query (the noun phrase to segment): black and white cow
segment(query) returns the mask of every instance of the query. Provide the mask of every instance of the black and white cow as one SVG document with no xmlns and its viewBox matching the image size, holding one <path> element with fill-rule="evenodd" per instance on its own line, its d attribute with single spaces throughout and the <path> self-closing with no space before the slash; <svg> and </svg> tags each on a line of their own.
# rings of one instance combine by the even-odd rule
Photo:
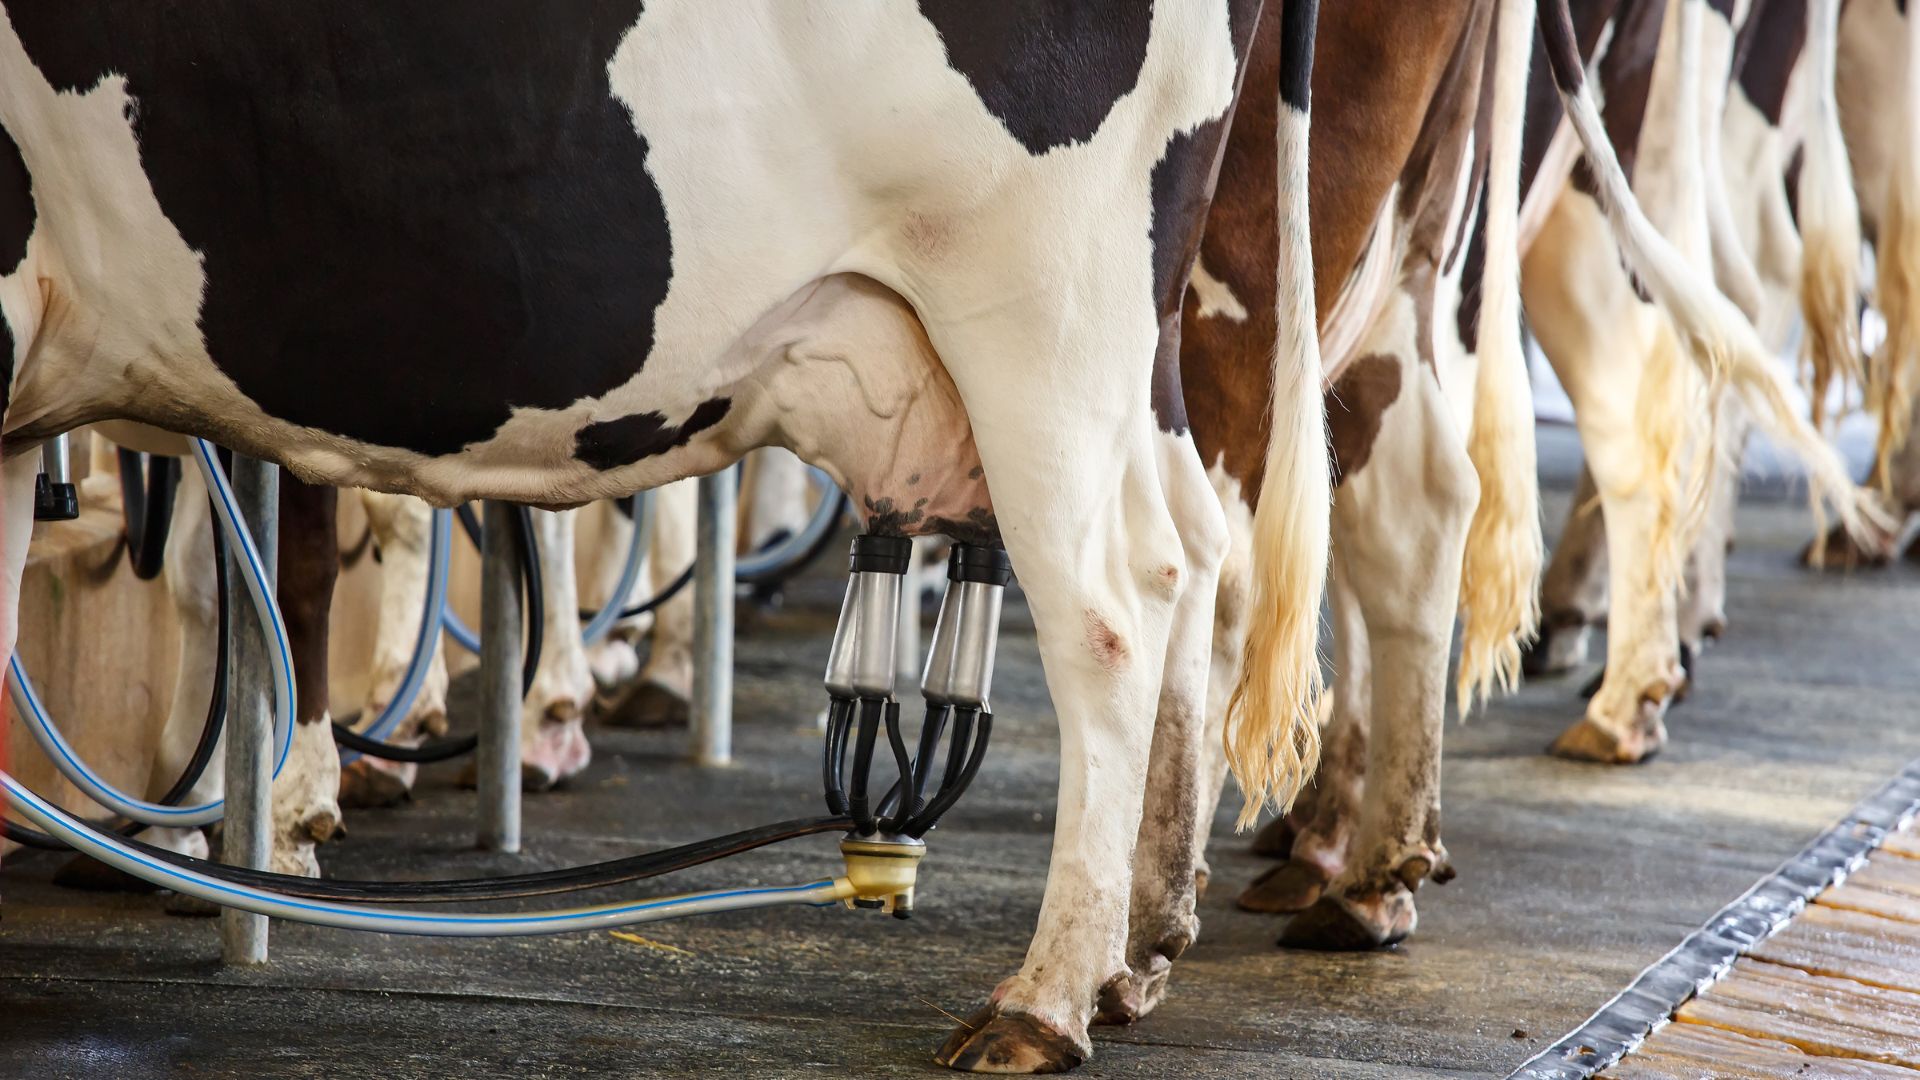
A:
<svg viewBox="0 0 1920 1080">
<path fill-rule="evenodd" d="M 415 494 L 441 504 L 486 497 L 556 506 L 615 496 L 726 466 L 755 445 L 783 445 L 828 470 L 865 511 L 869 531 L 1005 540 L 1030 601 L 1063 734 L 1058 823 L 1046 898 L 1028 960 L 941 1055 L 959 1067 L 1028 1070 L 1069 1066 L 1089 1053 L 1086 1028 L 1101 986 L 1125 976 L 1132 856 L 1156 726 L 1200 724 L 1224 521 L 1183 423 L 1173 370 L 1180 298 L 1258 5 L 1254 0 L 742 2 L 402 0 L 366 5 L 118 0 L 8 0 L 0 10 L 0 327 L 6 466 L 1 648 L 12 645 L 37 443 L 80 424 L 116 417 L 208 437 L 319 482 Z M 1307 74 L 1314 4 L 1286 5 L 1287 47 L 1278 93 L 1284 234 L 1274 416 L 1256 532 L 1256 598 L 1269 606 L 1253 637 L 1248 692 L 1229 732 L 1242 784 L 1256 801 L 1291 791 L 1310 758 L 1314 631 L 1326 555 L 1328 483 L 1304 212 Z"/>
</svg>

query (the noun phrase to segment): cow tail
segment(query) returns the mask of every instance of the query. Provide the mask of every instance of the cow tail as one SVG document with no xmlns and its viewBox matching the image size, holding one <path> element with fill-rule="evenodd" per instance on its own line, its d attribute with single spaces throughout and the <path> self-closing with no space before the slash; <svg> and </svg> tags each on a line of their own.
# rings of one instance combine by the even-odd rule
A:
<svg viewBox="0 0 1920 1080">
<path fill-rule="evenodd" d="M 1277 137 L 1279 257 L 1277 267 L 1277 328 L 1269 438 L 1252 533 L 1252 619 L 1246 639 L 1241 676 L 1229 702 L 1225 734 L 1227 758 L 1246 797 L 1239 824 L 1251 825 L 1263 805 L 1288 806 L 1317 764 L 1319 749 L 1318 715 L 1323 686 L 1318 649 L 1319 615 L 1328 563 L 1331 493 L 1308 213 L 1308 166 L 1309 100 L 1318 0 L 1284 0 Z"/>
<path fill-rule="evenodd" d="M 1812 420 L 1817 427 L 1826 424 L 1828 391 L 1837 379 L 1842 387 L 1861 385 L 1864 376 L 1859 339 L 1859 297 L 1860 213 L 1838 112 L 1835 84 L 1840 0 L 1814 0 L 1807 7 L 1808 28 L 1802 73 L 1809 89 L 1807 125 L 1797 201 L 1802 242 L 1799 291 L 1805 330 L 1802 349 L 1811 372 Z"/>
<path fill-rule="evenodd" d="M 1482 269 L 1474 407 L 1467 448 L 1479 480 L 1480 496 L 1468 532 L 1461 577 L 1462 647 L 1456 685 L 1460 714 L 1468 715 L 1477 697 L 1487 698 L 1495 684 L 1510 692 L 1520 677 L 1521 646 L 1535 635 L 1539 617 L 1538 582 L 1543 563 L 1532 396 L 1520 332 L 1518 231 L 1520 147 L 1534 20 L 1532 0 L 1500 0 L 1492 44 L 1494 54 L 1492 112 L 1483 232 L 1485 256 Z"/>
<path fill-rule="evenodd" d="M 1851 480 L 1844 462 L 1794 404 L 1789 383 L 1740 311 L 1696 271 L 1647 219 L 1631 189 L 1605 131 L 1577 49 L 1566 0 L 1540 0 L 1540 22 L 1553 79 L 1569 121 L 1583 149 L 1624 262 L 1673 325 L 1688 356 L 1714 387 L 1729 386 L 1747 403 L 1759 423 L 1806 467 L 1816 511 L 1823 502 L 1834 508 L 1848 532 L 1866 541 L 1885 525 L 1884 515 Z M 1693 484 L 1695 504 L 1704 503 L 1706 484 Z M 1642 431 L 1643 437 L 1660 438 L 1663 433 Z"/>
<path fill-rule="evenodd" d="M 1893 174 L 1889 177 L 1885 208 L 1876 238 L 1875 302 L 1886 322 L 1887 332 L 1874 373 L 1871 403 L 1880 416 L 1876 471 L 1884 494 L 1893 495 L 1889 458 L 1909 438 L 1916 392 L 1920 392 L 1920 13 L 1909 8 L 1904 17 L 1907 33 L 1905 81 L 1898 103 L 1905 135 L 1897 141 Z"/>
</svg>

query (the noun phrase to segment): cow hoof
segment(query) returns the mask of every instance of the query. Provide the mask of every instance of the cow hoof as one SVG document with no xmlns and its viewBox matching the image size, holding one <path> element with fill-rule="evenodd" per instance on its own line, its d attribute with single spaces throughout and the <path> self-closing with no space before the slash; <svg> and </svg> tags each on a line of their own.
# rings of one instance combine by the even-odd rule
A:
<svg viewBox="0 0 1920 1080">
<path fill-rule="evenodd" d="M 1145 970 L 1117 976 L 1102 987 L 1097 1002 L 1094 1023 L 1099 1025 L 1120 1026 L 1130 1025 L 1142 1019 L 1154 1010 L 1165 997 L 1172 967 L 1172 960 L 1164 952 L 1155 951 L 1145 963 Z"/>
<path fill-rule="evenodd" d="M 1067 1072 L 1081 1064 L 1087 1056 L 1073 1038 L 1034 1018 L 1020 1014 L 1000 1012 L 990 1005 L 973 1014 L 951 1034 L 934 1058 L 937 1063 L 953 1069 L 981 1073 L 1030 1074 Z"/>
<path fill-rule="evenodd" d="M 1319 951 L 1369 951 L 1393 947 L 1413 933 L 1417 919 L 1412 894 L 1396 883 L 1379 892 L 1364 892 L 1351 897 L 1327 895 L 1288 922 L 1277 942 L 1283 947 Z"/>
<path fill-rule="evenodd" d="M 276 839 L 269 860 L 269 868 L 275 873 L 288 876 L 315 879 L 322 877 L 321 868 L 317 859 L 316 844 L 303 838 L 291 838 L 281 837 Z"/>
<path fill-rule="evenodd" d="M 521 776 L 522 790 L 526 792 L 538 793 L 550 791 L 558 785 L 560 779 L 543 766 L 524 762 L 521 767 Z"/>
<path fill-rule="evenodd" d="M 1641 721 L 1623 737 L 1608 731 L 1589 719 L 1583 719 L 1565 731 L 1550 748 L 1551 755 L 1567 759 L 1612 764 L 1636 764 L 1649 760 L 1663 748 L 1666 737 L 1663 725 L 1657 716 L 1651 717 L 1652 723 L 1648 726 L 1644 712 Z"/>
<path fill-rule="evenodd" d="M 1320 900 L 1330 879 L 1325 870 L 1309 861 L 1293 859 L 1265 871 L 1235 898 L 1237 906 L 1246 911 L 1269 914 L 1293 914 L 1305 911 Z"/>
<path fill-rule="evenodd" d="M 1915 565 L 1920 565 L 1920 536 L 1917 536 L 1913 542 L 1906 548 L 1903 558 L 1907 563 Z"/>
<path fill-rule="evenodd" d="M 51 881 L 57 886 L 81 891 L 144 894 L 159 892 L 160 887 L 117 868 L 83 855 L 75 855 L 56 870 Z"/>
<path fill-rule="evenodd" d="M 1897 537 L 1889 535 L 1879 544 L 1862 544 L 1841 526 L 1835 526 L 1828 533 L 1823 546 L 1819 540 L 1810 542 L 1799 557 L 1804 566 L 1819 571 L 1847 571 L 1883 568 L 1893 561 Z"/>
<path fill-rule="evenodd" d="M 409 800 L 411 776 L 392 768 L 383 768 L 362 757 L 342 767 L 338 801 L 343 808 L 366 809 L 388 808 Z"/>
<path fill-rule="evenodd" d="M 687 697 L 656 682 L 646 681 L 608 708 L 601 721 L 610 727 L 638 729 L 684 728 L 690 723 L 690 703 Z"/>
<path fill-rule="evenodd" d="M 605 704 L 640 672 L 640 660 L 632 642 L 623 637 L 610 637 L 588 649 L 588 661 L 598 694 L 604 696 L 597 699 L 597 704 Z"/>
<path fill-rule="evenodd" d="M 562 702 L 545 709 L 534 736 L 522 741 L 523 789 L 530 791 L 545 791 L 583 771 L 591 761 L 591 747 L 586 737 L 579 710 L 570 703 Z"/>
<path fill-rule="evenodd" d="M 1251 841 L 1249 849 L 1253 854 L 1279 859 L 1289 858 L 1298 832 L 1285 815 L 1274 819 L 1258 830 Z"/>
</svg>

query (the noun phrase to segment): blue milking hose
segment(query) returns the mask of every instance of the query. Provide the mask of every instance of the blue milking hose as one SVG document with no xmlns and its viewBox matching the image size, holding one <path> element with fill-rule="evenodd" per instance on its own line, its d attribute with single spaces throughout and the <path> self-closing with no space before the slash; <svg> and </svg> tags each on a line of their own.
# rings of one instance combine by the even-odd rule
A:
<svg viewBox="0 0 1920 1080">
<path fill-rule="evenodd" d="M 427 675 L 434 652 L 439 644 L 448 585 L 451 545 L 452 515 L 449 510 L 433 510 L 429 554 L 429 574 L 422 616 L 410 661 L 399 687 L 378 716 L 360 734 L 371 740 L 384 740 L 410 710 Z M 361 756 L 359 752 L 343 748 L 341 752 L 342 764 L 349 763 Z"/>
<path fill-rule="evenodd" d="M 284 625 L 273 596 L 272 585 L 249 531 L 240 522 L 231 487 L 211 444 L 193 439 L 194 454 L 212 498 L 215 515 L 240 566 L 242 578 L 272 647 L 267 650 L 273 685 L 275 752 L 273 774 L 277 779 L 290 751 L 295 703 L 289 646 Z M 59 732 L 37 696 L 17 653 L 10 660 L 12 694 L 24 713 L 29 731 L 59 771 L 85 794 L 116 814 L 150 825 L 180 828 L 199 827 L 223 817 L 224 799 L 190 806 L 169 806 L 131 797 L 115 788 L 83 762 Z"/>
<path fill-rule="evenodd" d="M 715 891 L 542 912 L 489 914 L 389 910 L 345 903 L 287 897 L 268 890 L 233 883 L 148 856 L 71 817 L 22 786 L 13 776 L 0 770 L 0 788 L 14 808 L 31 823 L 72 845 L 77 851 L 164 888 L 226 906 L 293 921 L 355 930 L 433 936 L 528 936 L 603 929 L 686 916 L 789 905 L 825 906 L 854 895 L 844 879 L 824 879 L 803 885 Z"/>
</svg>

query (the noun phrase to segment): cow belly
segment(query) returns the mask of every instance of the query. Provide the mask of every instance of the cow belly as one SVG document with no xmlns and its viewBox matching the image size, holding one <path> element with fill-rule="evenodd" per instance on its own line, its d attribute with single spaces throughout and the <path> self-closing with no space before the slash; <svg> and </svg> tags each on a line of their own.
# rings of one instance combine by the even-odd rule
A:
<svg viewBox="0 0 1920 1080">
<path fill-rule="evenodd" d="M 213 3 L 166 18 L 127 0 L 77 0 L 60 8 L 0 3 L 0 121 L 30 172 L 30 199 L 19 200 L 18 168 L 0 169 L 1 259 L 27 239 L 20 268 L 0 267 L 0 315 L 27 355 L 5 422 L 16 445 L 87 422 L 120 417 L 201 435 L 285 463 L 309 480 L 416 494 L 438 503 L 485 496 L 556 505 L 614 496 L 725 466 L 763 437 L 768 425 L 849 484 L 876 528 L 990 532 L 991 519 L 957 399 L 904 303 L 856 300 L 827 324 L 894 362 L 785 364 L 836 375 L 786 394 L 812 404 L 798 414 L 749 408 L 751 395 L 790 381 L 755 366 L 774 353 L 765 331 L 788 320 L 826 276 L 857 269 L 908 297 L 942 328 L 1023 302 L 1061 282 L 1069 250 L 1149 289 L 1154 266 L 1155 170 L 1170 139 L 1222 115 L 1237 71 L 1227 5 L 1092 4 L 1063 64 L 1105 72 L 1063 111 L 943 37 L 917 4 L 888 0 L 815 9 L 772 2 L 732 5 L 585 0 L 562 11 L 495 0 L 470 5 L 400 2 L 348 21 L 328 7 Z"/>
</svg>

